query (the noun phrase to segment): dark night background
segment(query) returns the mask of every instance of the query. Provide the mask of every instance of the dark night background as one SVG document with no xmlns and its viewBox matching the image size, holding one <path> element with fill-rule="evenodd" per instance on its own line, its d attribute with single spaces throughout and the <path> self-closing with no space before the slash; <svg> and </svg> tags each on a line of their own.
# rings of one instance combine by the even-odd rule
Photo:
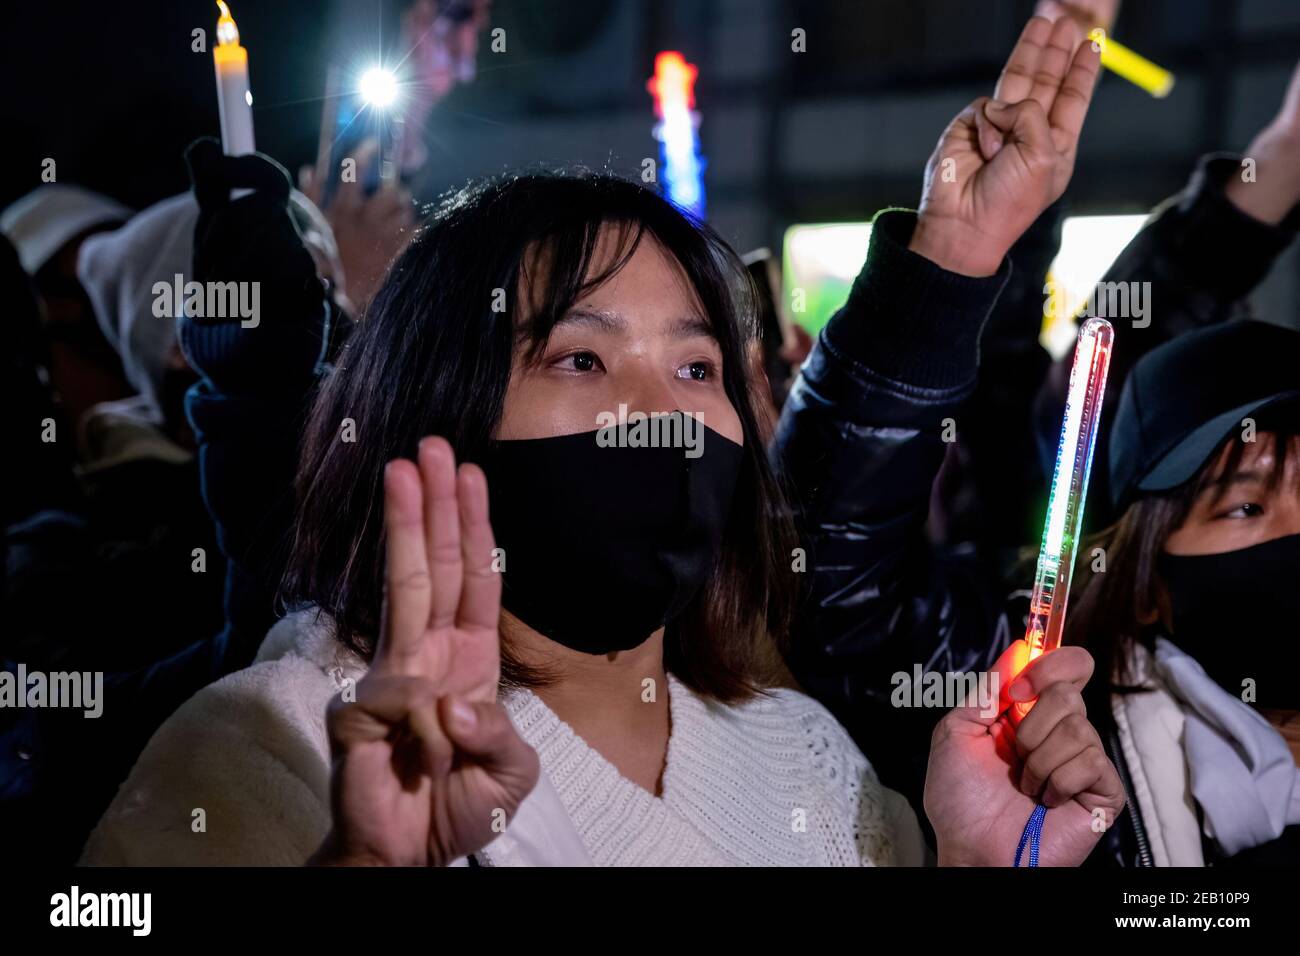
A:
<svg viewBox="0 0 1300 956">
<path fill-rule="evenodd" d="M 1032 4 L 1031 0 L 495 0 L 489 26 L 507 29 L 508 51 L 493 55 L 481 39 L 478 80 L 438 105 L 429 126 L 430 162 L 412 188 L 421 199 L 478 174 L 533 162 L 571 162 L 630 169 L 657 150 L 646 82 L 656 50 L 677 48 L 701 68 L 698 94 L 710 219 L 739 249 L 778 244 L 791 222 L 864 219 L 883 205 L 916 203 L 923 163 L 943 125 L 962 104 L 988 91 Z M 71 2 L 7 4 L 0 40 L 6 87 L 0 206 L 37 185 L 42 158 L 57 159 L 59 181 L 81 183 L 139 207 L 187 188 L 181 150 L 194 136 L 218 133 L 211 54 L 190 52 L 192 28 L 213 29 L 217 11 L 210 0 L 139 0 L 119 5 Z M 1277 108 L 1289 72 L 1300 55 L 1300 3 L 1295 0 L 1126 0 L 1112 34 L 1178 74 L 1174 94 L 1160 102 L 1112 75 L 1105 78 L 1088 123 L 1071 197 L 1077 212 L 1141 212 L 1181 186 L 1199 152 L 1219 148 L 1241 150 Z M 232 7 L 250 56 L 258 146 L 294 169 L 314 156 L 326 64 L 354 62 L 383 49 L 382 24 L 393 25 L 399 3 L 377 0 L 296 3 L 234 0 Z M 1275 309 L 1300 303 L 1300 260 L 1293 249 L 1261 294 Z M 360 24 L 341 45 L 329 41 L 338 6 L 348 6 Z M 790 54 L 790 29 L 807 30 L 808 53 Z"/>
</svg>

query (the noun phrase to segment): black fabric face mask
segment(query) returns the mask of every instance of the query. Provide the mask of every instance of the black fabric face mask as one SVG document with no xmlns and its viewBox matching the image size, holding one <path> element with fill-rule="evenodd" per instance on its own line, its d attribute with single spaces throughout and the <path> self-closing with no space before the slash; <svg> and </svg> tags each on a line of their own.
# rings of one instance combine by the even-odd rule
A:
<svg viewBox="0 0 1300 956">
<path fill-rule="evenodd" d="M 616 428 L 548 438 L 494 442 L 483 464 L 488 481 L 491 521 L 498 547 L 504 550 L 503 606 L 527 625 L 552 640 L 582 653 L 601 654 L 634 648 L 681 613 L 708 578 L 720 548 L 743 455 L 742 447 L 697 422 L 683 433 L 699 439 L 695 447 L 631 447 L 633 428 Z"/>
<path fill-rule="evenodd" d="M 1171 600 L 1173 618 L 1172 642 L 1201 663 L 1208 676 L 1234 696 L 1241 698 L 1244 679 L 1254 680 L 1257 706 L 1300 710 L 1300 535 L 1289 535 L 1241 550 L 1209 555 L 1183 556 L 1160 554 L 1157 564 Z"/>
</svg>

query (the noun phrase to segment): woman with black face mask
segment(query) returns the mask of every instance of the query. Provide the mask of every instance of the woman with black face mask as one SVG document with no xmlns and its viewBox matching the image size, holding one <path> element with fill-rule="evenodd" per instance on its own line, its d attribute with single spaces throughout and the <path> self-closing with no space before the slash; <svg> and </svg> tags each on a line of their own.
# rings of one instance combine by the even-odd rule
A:
<svg viewBox="0 0 1300 956">
<path fill-rule="evenodd" d="M 827 710 L 787 686 L 780 653 L 802 564 L 786 503 L 767 462 L 746 350 L 755 335 L 743 265 L 721 240 L 642 186 L 599 174 L 512 176 L 451 196 L 401 257 L 325 383 L 307 426 L 298 479 L 299 516 L 284 596 L 297 610 L 272 629 L 255 665 L 197 694 L 156 735 L 86 849 L 87 862 L 343 864 L 901 864 L 926 857 L 912 809 L 885 787 Z M 1012 700 L 1075 701 L 1092 667 L 1084 652 L 1069 648 L 1038 661 L 1012 686 L 1006 659 L 994 702 L 955 707 L 936 736 L 927 806 L 941 864 L 1009 864 L 1038 794 L 1054 808 L 1044 828 L 1043 863 L 1069 865 L 1082 861 L 1123 802 L 1096 732 L 1067 707 L 1041 706 L 1015 731 L 1004 716 Z M 1036 79 L 1021 103 L 966 109 L 944 135 L 961 186 L 932 169 L 938 215 L 916 226 L 911 255 L 979 266 L 981 228 L 1016 236 L 1063 190 L 1099 63 L 1088 43 L 1034 21 L 1008 66 Z M 1001 140 L 1010 134 L 1001 162 L 985 161 L 971 139 Z M 931 264 L 940 284 L 965 289 L 962 278 Z M 899 293 L 909 284 L 886 270 L 877 281 Z M 203 807 L 204 828 L 176 826 Z"/>
<path fill-rule="evenodd" d="M 1254 321 L 1240 321 L 1182 336 L 1138 361 L 1121 395 L 1110 441 L 1110 475 L 1120 519 L 1083 548 L 1066 640 L 1088 646 L 1109 681 L 1097 683 L 1090 713 L 1113 734 L 1115 758 L 1129 779 L 1131 816 L 1117 833 L 1142 862 L 1158 865 L 1198 865 L 1227 862 L 1300 861 L 1300 566 L 1300 332 Z"/>
</svg>

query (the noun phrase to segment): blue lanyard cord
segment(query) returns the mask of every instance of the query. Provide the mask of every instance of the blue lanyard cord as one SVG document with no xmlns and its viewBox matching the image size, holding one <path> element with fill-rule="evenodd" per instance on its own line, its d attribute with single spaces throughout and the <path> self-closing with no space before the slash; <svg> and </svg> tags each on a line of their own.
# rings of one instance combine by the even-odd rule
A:
<svg viewBox="0 0 1300 956">
<path fill-rule="evenodd" d="M 1047 807 L 1038 804 L 1031 815 L 1022 834 L 1015 854 L 1014 867 L 1020 867 L 1022 854 L 1027 842 L 1030 846 L 1028 867 L 1038 867 L 1040 840 Z"/>
</svg>

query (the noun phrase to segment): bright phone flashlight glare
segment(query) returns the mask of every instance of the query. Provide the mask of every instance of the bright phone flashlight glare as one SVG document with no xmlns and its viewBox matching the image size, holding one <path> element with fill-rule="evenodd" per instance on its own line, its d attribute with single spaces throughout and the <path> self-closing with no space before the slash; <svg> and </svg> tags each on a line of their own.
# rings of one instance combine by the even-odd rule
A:
<svg viewBox="0 0 1300 956">
<path fill-rule="evenodd" d="M 361 76 L 359 89 L 362 96 L 366 101 L 374 106 L 382 108 L 390 105 L 396 100 L 398 93 L 398 86 L 396 78 L 390 71 L 376 67 L 367 71 Z"/>
</svg>

